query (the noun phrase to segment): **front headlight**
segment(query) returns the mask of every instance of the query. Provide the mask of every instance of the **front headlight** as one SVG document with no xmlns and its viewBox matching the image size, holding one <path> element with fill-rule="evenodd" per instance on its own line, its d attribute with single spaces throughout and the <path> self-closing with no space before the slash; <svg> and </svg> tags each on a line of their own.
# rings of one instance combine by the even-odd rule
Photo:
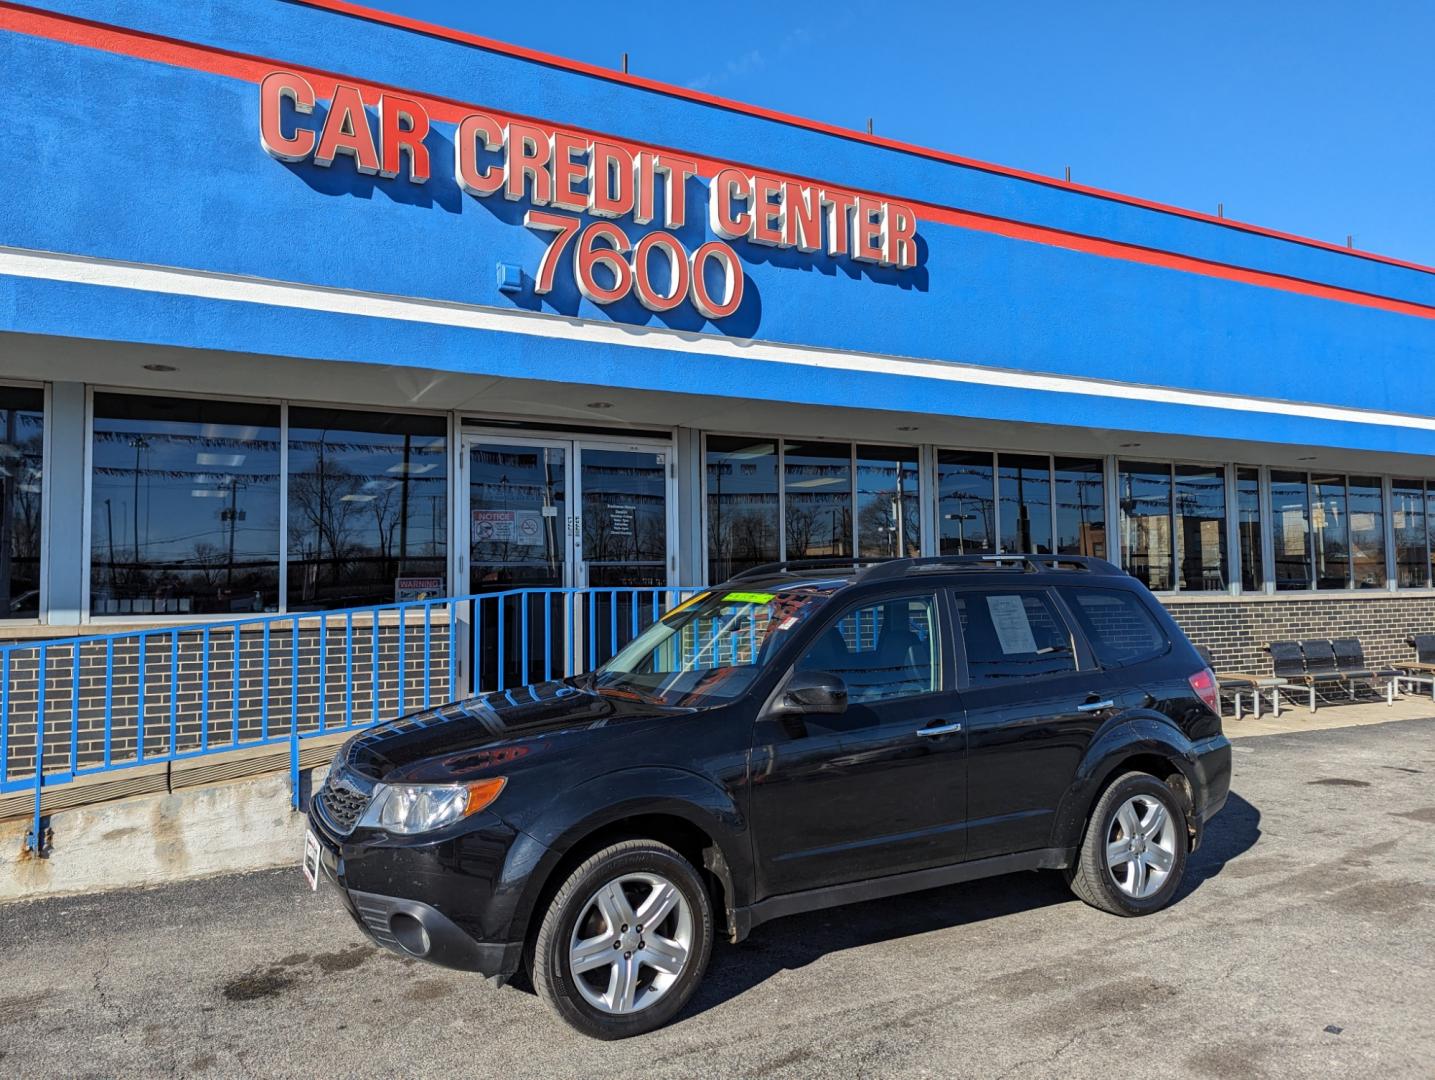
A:
<svg viewBox="0 0 1435 1080">
<path fill-rule="evenodd" d="M 359 824 L 363 827 L 378 828 L 392 833 L 407 835 L 438 830 L 486 808 L 494 802 L 506 783 L 506 778 L 492 778 L 467 784 L 449 785 L 414 784 L 377 785 L 374 797 Z"/>
</svg>

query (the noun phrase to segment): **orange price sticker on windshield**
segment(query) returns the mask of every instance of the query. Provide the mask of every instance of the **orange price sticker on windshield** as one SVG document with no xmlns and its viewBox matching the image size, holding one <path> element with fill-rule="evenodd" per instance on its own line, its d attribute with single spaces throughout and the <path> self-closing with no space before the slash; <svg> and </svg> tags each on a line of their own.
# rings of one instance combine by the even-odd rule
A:
<svg viewBox="0 0 1435 1080">
<path fill-rule="evenodd" d="M 699 602 L 709 595 L 709 592 L 704 591 L 696 594 L 671 609 L 662 616 L 664 620 L 681 612 Z"/>
</svg>

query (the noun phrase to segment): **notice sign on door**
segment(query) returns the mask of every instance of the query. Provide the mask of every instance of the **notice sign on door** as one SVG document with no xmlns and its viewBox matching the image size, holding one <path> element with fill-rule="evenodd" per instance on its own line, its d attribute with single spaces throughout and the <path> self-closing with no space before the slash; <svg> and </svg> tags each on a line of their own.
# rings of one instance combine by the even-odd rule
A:
<svg viewBox="0 0 1435 1080">
<path fill-rule="evenodd" d="M 634 531 L 635 507 L 630 505 L 612 505 L 607 508 L 612 533 L 616 535 L 631 536 Z"/>
<path fill-rule="evenodd" d="M 510 542 L 533 546 L 541 544 L 543 533 L 542 512 L 537 510 L 472 510 L 471 515 L 471 542 Z"/>
</svg>

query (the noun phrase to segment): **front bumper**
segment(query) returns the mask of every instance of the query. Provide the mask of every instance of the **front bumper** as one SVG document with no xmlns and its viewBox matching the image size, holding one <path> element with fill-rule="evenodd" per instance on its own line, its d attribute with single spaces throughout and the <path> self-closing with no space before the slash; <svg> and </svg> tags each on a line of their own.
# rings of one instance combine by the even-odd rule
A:
<svg viewBox="0 0 1435 1080">
<path fill-rule="evenodd" d="M 421 959 L 446 967 L 480 973 L 497 985 L 502 985 L 520 967 L 523 942 L 494 943 L 477 941 L 431 905 L 420 902 L 338 887 L 342 903 L 361 930 L 375 943 L 400 955 Z"/>
<path fill-rule="evenodd" d="M 381 832 L 366 831 L 368 835 L 339 836 L 311 805 L 308 823 L 319 843 L 321 874 L 334 885 L 343 906 L 369 940 L 397 954 L 455 969 L 478 972 L 499 986 L 517 971 L 522 959 L 523 927 L 514 925 L 513 902 L 523 882 L 508 880 L 509 856 L 516 844 L 530 842 L 495 819 L 469 821 L 464 833 L 436 838 L 391 837 Z"/>
</svg>

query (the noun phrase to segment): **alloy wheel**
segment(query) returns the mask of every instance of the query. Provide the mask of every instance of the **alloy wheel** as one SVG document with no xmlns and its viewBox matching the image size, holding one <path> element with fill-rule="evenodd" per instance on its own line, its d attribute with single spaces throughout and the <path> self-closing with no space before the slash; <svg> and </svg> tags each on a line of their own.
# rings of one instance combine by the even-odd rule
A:
<svg viewBox="0 0 1435 1080">
<path fill-rule="evenodd" d="M 689 903 L 675 884 L 658 874 L 636 873 L 624 875 L 601 886 L 585 903 L 573 928 L 568 955 L 570 970 L 577 989 L 589 1004 L 605 1013 L 621 1015 L 639 1012 L 664 997 L 685 971 L 692 952 L 694 936 L 693 916 Z"/>
<path fill-rule="evenodd" d="M 1147 899 L 1162 889 L 1175 863 L 1178 838 L 1177 822 L 1163 802 L 1152 794 L 1138 794 L 1125 801 L 1111 820 L 1106 839 L 1106 855 L 1107 871 L 1116 887 L 1126 896 L 1140 900 Z"/>
</svg>

